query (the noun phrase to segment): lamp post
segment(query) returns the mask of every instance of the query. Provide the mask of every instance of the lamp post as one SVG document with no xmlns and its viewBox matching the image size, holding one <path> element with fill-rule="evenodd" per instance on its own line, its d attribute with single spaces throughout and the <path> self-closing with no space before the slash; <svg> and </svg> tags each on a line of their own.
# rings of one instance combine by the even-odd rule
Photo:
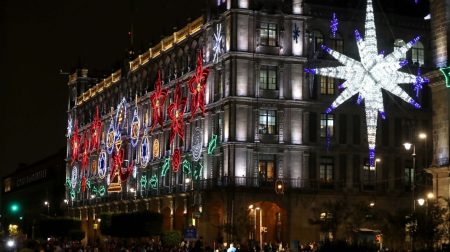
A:
<svg viewBox="0 0 450 252">
<path fill-rule="evenodd" d="M 256 239 L 257 226 L 256 215 L 256 209 L 255 209 L 253 204 L 251 204 L 250 206 L 249 204 L 249 209 L 253 214 L 254 224 L 254 228 L 252 238 L 254 242 Z"/>
<path fill-rule="evenodd" d="M 376 158 L 375 161 L 374 165 L 375 179 L 375 191 L 377 188 L 378 181 L 377 174 L 377 163 L 381 162 L 381 159 L 380 158 Z"/>
<path fill-rule="evenodd" d="M 47 208 L 47 214 L 50 215 L 49 212 L 50 203 L 48 201 L 44 201 L 44 204 Z"/>
<path fill-rule="evenodd" d="M 262 240 L 263 236 L 262 232 L 263 234 L 262 219 L 262 209 L 260 207 L 256 207 L 255 215 L 256 217 L 256 211 L 259 211 L 259 217 L 260 215 L 259 222 L 259 231 L 260 245 L 260 249 L 262 252 L 263 248 L 263 242 Z"/>
<path fill-rule="evenodd" d="M 414 237 L 413 239 L 414 233 L 414 222 L 413 218 L 415 211 L 415 187 L 414 183 L 415 177 L 415 168 L 416 158 L 415 145 L 408 142 L 407 142 L 403 144 L 406 150 L 410 150 L 412 146 L 413 149 L 412 156 L 413 161 L 412 166 L 412 172 L 410 169 L 409 178 L 410 176 L 411 196 L 412 206 L 411 217 L 412 225 L 410 228 L 410 244 L 412 252 L 414 249 Z"/>
</svg>

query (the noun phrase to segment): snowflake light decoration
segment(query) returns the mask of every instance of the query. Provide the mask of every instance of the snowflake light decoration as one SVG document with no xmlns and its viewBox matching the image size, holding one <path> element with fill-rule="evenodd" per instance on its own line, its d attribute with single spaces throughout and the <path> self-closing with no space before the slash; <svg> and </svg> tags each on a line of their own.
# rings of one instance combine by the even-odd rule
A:
<svg viewBox="0 0 450 252">
<path fill-rule="evenodd" d="M 99 155 L 98 166 L 98 170 L 97 168 L 98 173 L 98 177 L 101 179 L 104 179 L 106 174 L 107 166 L 107 155 L 105 151 L 101 151 Z"/>
<path fill-rule="evenodd" d="M 222 45 L 221 47 L 222 41 L 222 26 L 219 22 L 216 27 L 216 31 L 214 34 L 214 41 L 213 52 L 214 50 L 213 62 L 217 62 L 219 57 L 222 52 Z"/>
<path fill-rule="evenodd" d="M 158 71 L 157 75 L 157 79 L 154 85 L 154 90 L 150 97 L 151 104 L 152 110 L 152 123 L 151 130 L 152 132 L 159 122 L 162 130 L 163 127 L 164 119 L 163 115 L 164 105 L 167 95 L 167 89 L 162 89 L 161 76 L 160 71 Z"/>
<path fill-rule="evenodd" d="M 384 110 L 382 93 L 382 89 L 386 90 L 417 108 L 421 106 L 403 90 L 398 84 L 403 83 L 415 83 L 419 82 L 424 83 L 429 81 L 422 77 L 398 71 L 401 67 L 400 60 L 403 56 L 419 39 L 418 37 L 401 47 L 396 47 L 392 53 L 386 56 L 378 53 L 374 16 L 372 4 L 372 0 L 368 0 L 366 9 L 365 32 L 365 37 L 363 40 L 358 31 L 355 31 L 358 49 L 361 60 L 357 61 L 348 57 L 325 46 L 321 47 L 342 64 L 342 66 L 312 69 L 304 69 L 308 73 L 346 80 L 339 88 L 345 88 L 326 111 L 327 114 L 358 93 L 361 100 L 365 99 L 365 109 L 369 150 L 370 166 L 374 168 L 375 149 L 378 113 L 384 118 Z"/>
<path fill-rule="evenodd" d="M 330 22 L 330 28 L 333 39 L 334 37 L 335 39 L 338 28 L 338 24 L 339 24 L 338 20 L 336 16 L 336 13 L 333 13 L 332 18 Z"/>
<path fill-rule="evenodd" d="M 170 104 L 168 108 L 168 115 L 171 120 L 170 145 L 173 141 L 175 136 L 178 135 L 183 142 L 184 138 L 184 123 L 183 118 L 186 102 L 186 98 L 183 98 L 182 95 L 181 90 L 180 83 L 177 83 L 176 86 L 174 94 L 174 99 L 173 103 Z"/>
<path fill-rule="evenodd" d="M 298 43 L 298 40 L 300 36 L 300 32 L 299 28 L 295 22 L 294 24 L 294 28 L 292 34 L 296 44 Z"/>
<path fill-rule="evenodd" d="M 196 68 L 195 73 L 188 82 L 189 88 L 191 95 L 191 121 L 192 121 L 198 108 L 200 108 L 203 116 L 205 112 L 205 94 L 206 84 L 209 72 L 208 68 L 203 69 L 203 64 L 202 53 L 199 49 Z"/>
<path fill-rule="evenodd" d="M 67 130 L 67 136 L 69 139 L 72 135 L 73 127 L 73 121 L 71 116 L 70 115 L 68 119 Z"/>
</svg>

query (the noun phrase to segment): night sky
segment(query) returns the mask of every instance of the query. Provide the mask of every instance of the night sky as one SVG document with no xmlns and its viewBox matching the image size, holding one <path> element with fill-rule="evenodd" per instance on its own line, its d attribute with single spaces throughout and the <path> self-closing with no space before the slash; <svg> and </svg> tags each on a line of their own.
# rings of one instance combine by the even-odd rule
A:
<svg viewBox="0 0 450 252">
<path fill-rule="evenodd" d="M 0 104 L 1 110 L 0 129 L 2 133 L 0 175 L 4 176 L 15 170 L 19 163 L 31 164 L 55 153 L 66 145 L 65 135 L 67 122 L 67 73 L 72 73 L 77 66 L 85 66 L 92 72 L 110 74 L 118 69 L 117 62 L 123 62 L 126 56 L 126 49 L 131 47 L 129 33 L 132 22 L 134 29 L 134 49 L 138 54 L 158 43 L 163 36 L 168 36 L 174 31 L 172 27 L 183 28 L 188 22 L 188 18 L 195 19 L 204 12 L 205 0 L 134 0 L 65 0 L 61 1 L 19 0 L 2 0 L 0 4 Z"/>
</svg>

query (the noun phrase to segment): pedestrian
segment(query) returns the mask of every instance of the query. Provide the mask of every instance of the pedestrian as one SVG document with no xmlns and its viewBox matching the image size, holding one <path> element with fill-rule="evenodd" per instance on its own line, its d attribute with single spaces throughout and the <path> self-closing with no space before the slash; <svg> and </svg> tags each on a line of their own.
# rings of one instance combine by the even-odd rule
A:
<svg viewBox="0 0 450 252">
<path fill-rule="evenodd" d="M 233 243 L 230 243 L 230 246 L 227 250 L 227 252 L 236 252 L 236 248 L 235 248 Z"/>
</svg>

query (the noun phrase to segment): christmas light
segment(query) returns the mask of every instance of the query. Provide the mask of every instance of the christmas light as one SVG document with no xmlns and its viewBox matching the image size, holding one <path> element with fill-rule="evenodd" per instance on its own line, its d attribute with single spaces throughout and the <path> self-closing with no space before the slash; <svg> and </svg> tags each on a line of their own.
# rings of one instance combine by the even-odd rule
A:
<svg viewBox="0 0 450 252">
<path fill-rule="evenodd" d="M 446 87 L 450 87 L 450 65 L 449 67 L 441 68 L 439 69 L 443 75 L 445 79 L 445 81 Z"/>
<path fill-rule="evenodd" d="M 141 190 L 144 190 L 146 188 L 147 184 L 147 178 L 144 174 L 143 176 L 141 176 L 140 180 Z"/>
<path fill-rule="evenodd" d="M 133 161 L 129 164 L 128 168 L 127 166 L 124 172 L 122 169 L 122 165 L 124 161 L 124 149 L 123 149 L 119 147 L 116 151 L 112 158 L 111 172 L 111 176 L 110 179 L 112 180 L 114 173 L 115 175 L 115 170 L 118 170 L 120 175 L 120 180 L 122 181 L 126 181 L 131 173 L 134 166 L 134 162 Z"/>
<path fill-rule="evenodd" d="M 97 105 L 96 110 L 96 114 L 94 118 L 93 122 L 90 129 L 91 133 L 91 146 L 90 144 L 91 151 L 100 149 L 100 138 L 101 134 L 102 124 L 99 114 L 99 109 Z"/>
<path fill-rule="evenodd" d="M 365 37 L 363 40 L 358 31 L 355 31 L 359 54 L 361 59 L 360 62 L 350 58 L 325 46 L 322 48 L 342 64 L 344 66 L 313 69 L 306 69 L 305 72 L 346 80 L 341 86 L 345 88 L 325 112 L 329 113 L 356 94 L 359 94 L 361 98 L 365 100 L 365 108 L 370 162 L 370 166 L 373 167 L 374 163 L 376 136 L 378 113 L 384 114 L 382 89 L 386 90 L 417 108 L 421 106 L 409 96 L 398 84 L 403 83 L 416 83 L 417 76 L 397 71 L 401 67 L 399 63 L 403 56 L 419 39 L 418 37 L 401 47 L 396 47 L 392 53 L 386 56 L 378 54 L 376 35 L 376 30 L 372 5 L 372 0 L 368 0 L 367 3 L 365 29 Z"/>
<path fill-rule="evenodd" d="M 211 139 L 210 140 L 208 144 L 208 149 L 207 151 L 208 155 L 212 155 L 214 151 L 217 146 L 217 135 L 213 134 Z"/>
<path fill-rule="evenodd" d="M 156 137 L 153 142 L 153 158 L 155 159 L 159 158 L 160 146 L 159 141 Z"/>
<path fill-rule="evenodd" d="M 71 190 L 70 192 L 70 196 L 72 200 L 74 200 L 76 196 L 76 194 L 74 190 Z"/>
<path fill-rule="evenodd" d="M 75 188 L 77 184 L 78 174 L 78 168 L 77 166 L 73 166 L 72 168 L 71 179 L 71 184 L 72 188 Z"/>
<path fill-rule="evenodd" d="M 182 163 L 183 171 L 184 174 L 190 174 L 191 172 L 191 165 L 189 161 L 185 159 L 184 159 Z"/>
<path fill-rule="evenodd" d="M 120 135 L 126 124 L 126 100 L 127 99 L 123 98 L 117 107 L 115 119 L 115 124 L 114 126 L 117 133 Z M 117 137 L 116 138 L 117 140 Z"/>
<path fill-rule="evenodd" d="M 151 130 L 152 132 L 158 123 L 159 123 L 162 130 L 164 121 L 163 114 L 164 105 L 167 95 L 167 89 L 163 89 L 161 88 L 162 84 L 161 83 L 160 70 L 158 70 L 157 77 L 157 79 L 154 85 L 154 90 L 150 97 L 150 99 L 152 110 L 152 123 Z"/>
<path fill-rule="evenodd" d="M 85 192 L 86 186 L 86 177 L 84 176 L 82 177 L 81 186 L 81 191 L 84 192 Z"/>
<path fill-rule="evenodd" d="M 114 128 L 114 122 L 111 117 L 109 128 L 107 132 L 106 143 L 107 150 L 108 154 L 112 154 L 113 150 L 114 150 L 115 136 L 116 136 Z"/>
<path fill-rule="evenodd" d="M 295 22 L 294 24 L 294 28 L 292 33 L 293 37 L 293 41 L 294 39 L 296 44 L 298 43 L 298 40 L 300 36 L 300 32 L 299 28 Z"/>
<path fill-rule="evenodd" d="M 153 175 L 150 180 L 150 182 L 149 182 L 152 189 L 156 189 L 158 186 L 158 179 L 156 175 Z"/>
<path fill-rule="evenodd" d="M 213 62 L 217 62 L 219 57 L 222 52 L 222 26 L 219 22 L 216 27 L 216 31 L 214 34 L 214 41 L 213 52 L 214 50 Z"/>
<path fill-rule="evenodd" d="M 201 50 L 199 50 L 198 55 L 196 68 L 195 73 L 188 82 L 189 89 L 191 94 L 191 121 L 192 121 L 199 107 L 203 116 L 205 112 L 205 94 L 206 84 L 209 72 L 208 68 L 203 69 L 203 62 Z"/>
<path fill-rule="evenodd" d="M 75 122 L 75 126 L 74 133 L 71 139 L 70 139 L 72 151 L 71 160 L 72 165 L 78 158 L 79 153 L 80 149 L 80 137 L 78 133 L 78 127 L 77 122 Z"/>
<path fill-rule="evenodd" d="M 168 115 L 171 120 L 171 130 L 169 140 L 170 138 L 170 143 L 171 145 L 173 141 L 175 136 L 178 135 L 183 142 L 184 138 L 184 123 L 183 121 L 184 111 L 186 103 L 186 98 L 182 98 L 180 83 L 177 83 L 175 89 L 173 102 L 169 105 L 168 110 Z"/>
<path fill-rule="evenodd" d="M 150 141 L 146 133 L 145 132 L 141 142 L 141 146 L 140 150 L 141 154 L 140 156 L 141 160 L 141 165 L 144 169 L 146 167 L 150 159 L 149 148 L 149 141 Z"/>
<path fill-rule="evenodd" d="M 172 169 L 172 171 L 176 173 L 177 172 L 179 171 L 179 167 L 181 162 L 181 154 L 179 149 L 176 149 L 173 151 L 171 163 Z"/>
<path fill-rule="evenodd" d="M 161 171 L 161 177 L 162 177 L 166 176 L 168 169 L 169 171 L 170 162 L 170 158 L 166 158 L 163 164 Z"/>
<path fill-rule="evenodd" d="M 194 177 L 196 180 L 200 179 L 203 173 L 203 165 L 200 163 L 198 163 L 198 165 L 197 169 L 194 169 Z"/>
<path fill-rule="evenodd" d="M 193 161 L 197 162 L 200 158 L 202 153 L 203 135 L 202 129 L 198 127 L 196 127 L 192 135 L 192 146 L 191 150 Z"/>
<path fill-rule="evenodd" d="M 69 116 L 67 126 L 67 136 L 69 139 L 72 135 L 73 125 L 72 117 L 70 116 Z"/>
<path fill-rule="evenodd" d="M 139 119 L 137 105 L 134 110 L 133 117 L 131 125 L 131 129 L 130 133 L 131 143 L 133 147 L 137 147 L 136 146 L 138 142 L 140 127 L 140 121 Z"/>
<path fill-rule="evenodd" d="M 81 161 L 81 171 L 83 178 L 84 176 L 84 170 L 87 169 L 88 165 L 89 157 L 89 142 L 88 133 L 87 129 L 84 133 L 83 145 L 83 149 Z"/>
<path fill-rule="evenodd" d="M 333 13 L 332 16 L 332 18 L 330 22 L 330 28 L 333 39 L 334 37 L 335 39 L 336 35 L 338 28 L 338 24 L 339 24 L 338 20 L 336 16 L 336 13 Z"/>
<path fill-rule="evenodd" d="M 98 164 L 98 175 L 100 179 L 104 179 L 106 174 L 107 166 L 107 155 L 105 151 L 101 151 L 99 155 Z"/>
</svg>

